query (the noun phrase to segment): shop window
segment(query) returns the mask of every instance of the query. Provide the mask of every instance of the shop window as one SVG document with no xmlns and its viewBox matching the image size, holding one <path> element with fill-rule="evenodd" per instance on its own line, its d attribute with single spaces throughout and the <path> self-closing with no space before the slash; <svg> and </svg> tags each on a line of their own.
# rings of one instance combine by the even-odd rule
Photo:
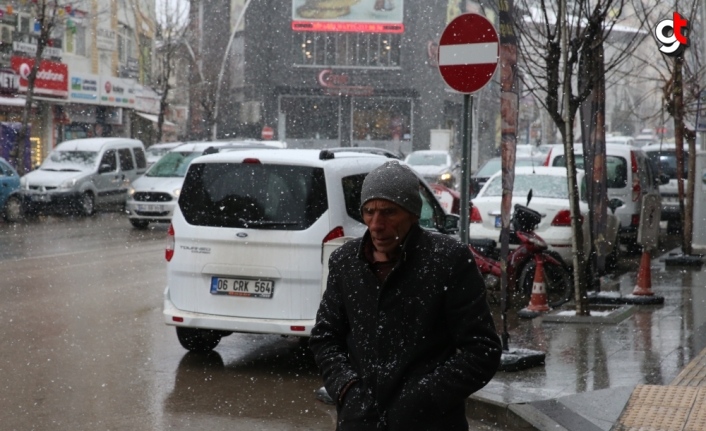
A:
<svg viewBox="0 0 706 431">
<path fill-rule="evenodd" d="M 412 102 L 408 99 L 370 98 L 356 98 L 353 102 L 353 140 L 380 141 L 398 141 L 411 139 L 411 122 Z"/>
<path fill-rule="evenodd" d="M 282 97 L 280 103 L 280 115 L 284 116 L 285 128 L 285 135 L 287 139 L 312 139 L 335 140 L 339 138 L 339 117 L 340 107 L 338 98 L 312 97 Z"/>
<path fill-rule="evenodd" d="M 305 66 L 353 67 L 372 68 L 396 68 L 400 66 L 400 57 L 401 35 L 397 34 L 375 33 L 351 33 L 303 32 L 294 34 L 295 57 L 294 64 Z"/>
</svg>

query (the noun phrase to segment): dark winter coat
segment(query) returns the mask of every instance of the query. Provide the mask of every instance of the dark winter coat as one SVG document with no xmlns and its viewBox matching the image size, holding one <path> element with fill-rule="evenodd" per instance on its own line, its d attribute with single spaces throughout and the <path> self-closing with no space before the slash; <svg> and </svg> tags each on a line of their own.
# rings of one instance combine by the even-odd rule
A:
<svg viewBox="0 0 706 431">
<path fill-rule="evenodd" d="M 466 398 L 487 384 L 497 370 L 501 354 L 501 346 L 485 296 L 485 285 L 468 247 L 448 236 L 427 232 L 414 224 L 404 243 L 400 259 L 383 283 L 379 282 L 364 254 L 363 245 L 369 235 L 348 242 L 332 253 L 329 263 L 329 276 L 310 342 L 317 363 L 322 372 L 327 391 L 336 401 L 347 382 L 357 378 L 338 405 L 338 430 L 441 431 L 469 430 L 464 408 Z"/>
</svg>

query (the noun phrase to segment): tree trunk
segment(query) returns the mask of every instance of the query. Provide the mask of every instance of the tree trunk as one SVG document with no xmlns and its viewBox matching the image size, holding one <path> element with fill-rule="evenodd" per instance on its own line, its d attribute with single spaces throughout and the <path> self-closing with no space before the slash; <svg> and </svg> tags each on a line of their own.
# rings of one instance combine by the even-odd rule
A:
<svg viewBox="0 0 706 431">
<path fill-rule="evenodd" d="M 693 253 L 692 243 L 694 224 L 693 216 L 694 198 L 696 187 L 697 178 L 696 171 L 696 132 L 685 128 L 684 132 L 684 136 L 688 144 L 688 175 L 685 205 L 683 232 L 683 254 L 688 255 Z"/>
<path fill-rule="evenodd" d="M 598 277 L 606 273 L 606 261 L 607 251 L 610 245 L 606 240 L 606 229 L 608 220 L 607 205 L 608 201 L 606 184 L 607 180 L 606 167 L 605 124 L 605 79 L 603 59 L 603 47 L 601 43 L 596 43 L 595 47 L 582 56 L 579 77 L 579 92 L 583 92 L 586 86 L 592 86 L 591 94 L 581 106 L 580 110 L 581 114 L 582 138 L 588 202 L 589 206 L 588 222 L 591 248 L 587 261 L 587 266 L 595 271 L 588 270 L 587 283 L 589 287 L 600 288 Z"/>
<path fill-rule="evenodd" d="M 678 196 L 680 211 L 680 216 L 681 226 L 684 227 L 686 218 L 684 199 L 685 195 L 684 186 L 684 152 L 683 148 L 684 142 L 684 132 L 685 128 L 684 119 L 683 86 L 683 80 L 682 71 L 684 62 L 683 57 L 680 55 L 675 57 L 674 64 L 672 94 L 673 114 L 675 135 L 676 161 L 677 166 L 676 173 L 678 189 Z M 691 242 L 689 237 L 687 242 L 686 229 L 682 228 L 682 250 L 683 254 L 687 255 L 691 253 Z"/>
</svg>

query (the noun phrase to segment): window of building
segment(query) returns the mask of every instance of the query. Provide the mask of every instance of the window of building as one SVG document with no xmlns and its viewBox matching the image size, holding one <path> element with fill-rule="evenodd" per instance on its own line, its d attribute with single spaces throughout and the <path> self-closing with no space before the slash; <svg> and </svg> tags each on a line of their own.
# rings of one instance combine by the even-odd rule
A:
<svg viewBox="0 0 706 431">
<path fill-rule="evenodd" d="M 126 64 L 128 62 L 128 58 L 133 58 L 135 57 L 133 40 L 134 42 L 133 32 L 131 28 L 122 25 L 118 33 L 118 52 L 119 60 L 122 64 Z"/>
<path fill-rule="evenodd" d="M 339 128 L 340 106 L 339 98 L 326 97 L 282 96 L 280 100 L 280 116 L 284 121 L 286 139 L 298 139 L 335 140 L 339 138 Z"/>
<path fill-rule="evenodd" d="M 381 98 L 370 97 L 366 98 L 354 98 L 353 103 L 353 126 L 352 137 L 353 141 L 398 141 L 411 139 L 411 123 L 412 103 L 411 99 Z"/>
<path fill-rule="evenodd" d="M 400 68 L 401 34 L 373 33 L 339 33 L 317 32 L 302 32 L 294 34 L 295 56 L 294 64 L 300 66 L 356 67 L 365 68 Z"/>
</svg>

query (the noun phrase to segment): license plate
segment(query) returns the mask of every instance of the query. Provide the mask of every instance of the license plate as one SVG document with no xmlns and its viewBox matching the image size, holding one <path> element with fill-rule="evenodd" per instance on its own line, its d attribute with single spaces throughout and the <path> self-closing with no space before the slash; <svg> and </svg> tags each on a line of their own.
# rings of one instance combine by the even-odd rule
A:
<svg viewBox="0 0 706 431">
<path fill-rule="evenodd" d="M 45 202 L 50 201 L 50 197 L 49 195 L 41 194 L 34 194 L 36 195 L 31 195 L 31 199 L 32 201 L 41 202 Z"/>
<path fill-rule="evenodd" d="M 270 280 L 265 280 L 212 277 L 210 292 L 213 294 L 220 294 L 224 295 L 248 297 L 267 298 L 272 298 L 274 287 L 274 281 Z"/>
<path fill-rule="evenodd" d="M 502 226 L 502 221 L 501 216 L 496 216 L 495 221 L 495 228 L 501 228 Z"/>
<path fill-rule="evenodd" d="M 160 205 L 149 205 L 139 204 L 137 205 L 137 209 L 138 211 L 149 212 L 159 212 L 163 211 L 163 207 Z"/>
</svg>

